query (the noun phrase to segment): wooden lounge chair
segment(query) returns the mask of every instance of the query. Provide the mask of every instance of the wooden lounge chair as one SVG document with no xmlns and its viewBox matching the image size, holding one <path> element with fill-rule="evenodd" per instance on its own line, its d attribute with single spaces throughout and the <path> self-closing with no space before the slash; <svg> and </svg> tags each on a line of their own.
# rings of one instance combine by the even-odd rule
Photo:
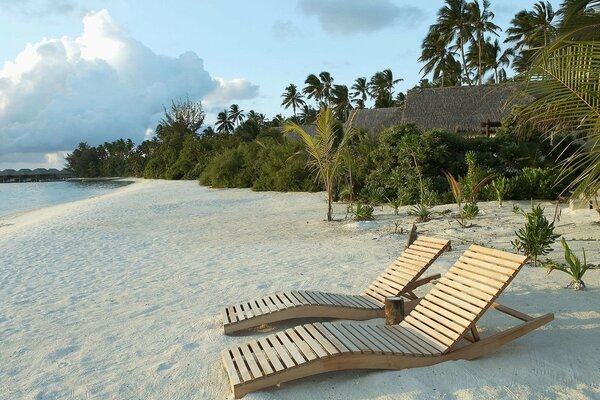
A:
<svg viewBox="0 0 600 400">
<path fill-rule="evenodd" d="M 428 366 L 449 360 L 465 359 L 470 360 L 481 356 L 553 320 L 554 314 L 548 314 L 535 318 L 496 303 L 497 298 L 516 275 L 526 261 L 525 257 L 483 247 L 472 245 L 407 316 L 400 324 L 391 326 L 377 326 L 354 323 L 323 323 L 307 324 L 234 346 L 222 352 L 222 360 L 227 371 L 235 398 L 242 398 L 246 393 L 300 378 L 326 372 L 351 369 L 399 369 Z M 475 323 L 491 307 L 525 322 L 499 333 L 480 338 Z"/>
<path fill-rule="evenodd" d="M 224 334 L 228 334 L 269 323 L 296 318 L 331 318 L 361 320 L 382 317 L 385 298 L 391 296 L 403 296 L 410 300 L 418 299 L 412 291 L 418 287 L 440 277 L 439 274 L 422 279 L 418 279 L 425 271 L 450 245 L 450 241 L 420 236 L 379 276 L 359 295 L 348 295 L 316 291 L 295 291 L 281 292 L 261 298 L 226 307 L 222 312 Z"/>
</svg>

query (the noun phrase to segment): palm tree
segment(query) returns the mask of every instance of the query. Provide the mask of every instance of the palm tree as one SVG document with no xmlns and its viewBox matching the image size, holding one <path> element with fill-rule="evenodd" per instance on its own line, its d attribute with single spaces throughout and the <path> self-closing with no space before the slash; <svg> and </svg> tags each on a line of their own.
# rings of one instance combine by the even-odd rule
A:
<svg viewBox="0 0 600 400">
<path fill-rule="evenodd" d="M 236 104 L 232 104 L 230 107 L 228 114 L 229 118 L 233 124 L 234 126 L 238 126 L 241 122 L 243 122 L 245 114 L 244 115 L 243 110 L 239 109 L 239 106 Z"/>
<path fill-rule="evenodd" d="M 483 55 L 484 59 L 483 64 L 490 70 L 494 71 L 494 82 L 499 83 L 505 80 L 507 75 L 505 68 L 510 65 L 510 60 L 513 55 L 513 49 L 509 48 L 503 51 L 497 38 L 493 43 L 489 41 L 486 42 Z"/>
<path fill-rule="evenodd" d="M 467 4 L 467 9 L 474 36 L 472 40 L 476 43 L 478 50 L 478 60 L 477 64 L 478 74 L 478 84 L 481 85 L 484 72 L 482 71 L 483 49 L 486 40 L 485 37 L 488 33 L 498 36 L 497 32 L 500 28 L 491 21 L 494 17 L 494 13 L 489 10 L 490 5 L 489 0 L 482 0 L 482 8 L 477 0 Z"/>
<path fill-rule="evenodd" d="M 348 117 L 349 113 L 352 108 L 352 101 L 350 97 L 349 88 L 345 85 L 334 85 L 331 94 L 333 106 L 333 109 L 338 118 L 345 122 Z"/>
<path fill-rule="evenodd" d="M 218 113 L 217 118 L 216 125 L 215 123 L 216 131 L 219 133 L 230 133 L 232 132 L 234 128 L 234 124 L 230 118 L 230 116 L 227 110 Z"/>
<path fill-rule="evenodd" d="M 317 114 L 317 110 L 310 106 L 305 104 L 306 105 L 303 105 L 301 110 L 298 116 L 299 121 L 303 124 L 311 124 L 316 120 Z"/>
<path fill-rule="evenodd" d="M 385 70 L 375 73 L 369 82 L 368 86 L 370 92 L 375 98 L 375 107 L 377 108 L 393 106 L 393 86 L 403 79 L 394 79 L 392 71 L 389 69 L 385 69 Z"/>
<path fill-rule="evenodd" d="M 330 73 L 326 71 L 322 71 L 319 75 L 320 80 L 322 84 L 322 98 L 326 103 L 329 108 L 332 97 L 331 93 L 333 86 L 333 82 L 334 80 Z"/>
<path fill-rule="evenodd" d="M 342 163 L 342 155 L 355 132 L 353 128 L 347 130 L 344 129 L 339 143 L 334 132 L 335 120 L 332 114 L 332 110 L 328 108 L 321 108 L 316 120 L 316 134 L 312 136 L 296 123 L 289 121 L 284 124 L 283 131 L 286 134 L 295 133 L 300 136 L 304 144 L 304 148 L 309 157 L 307 165 L 315 175 L 315 179 L 322 183 L 327 193 L 327 221 L 333 220 L 333 211 L 332 207 L 333 199 L 334 185 L 338 170 Z"/>
<path fill-rule="evenodd" d="M 452 48 L 460 50 L 463 68 L 464 79 L 468 85 L 472 84 L 470 77 L 470 72 L 466 63 L 465 46 L 472 38 L 472 26 L 467 8 L 467 4 L 465 0 L 445 0 L 445 4 L 438 12 L 438 23 L 431 28 L 435 29 L 439 29 L 442 36 L 448 45 L 454 43 Z"/>
<path fill-rule="evenodd" d="M 286 110 L 291 106 L 293 110 L 294 118 L 296 118 L 296 109 L 305 104 L 304 99 L 303 101 L 303 96 L 299 90 L 298 92 L 297 86 L 293 84 L 289 84 L 286 88 L 284 93 L 282 95 L 283 100 L 281 104 Z"/>
<path fill-rule="evenodd" d="M 351 88 L 353 90 L 351 94 L 353 101 L 356 105 L 356 108 L 363 109 L 365 108 L 365 104 L 368 98 L 369 93 L 368 92 L 368 85 L 366 77 L 358 77 L 355 81 Z"/>
<path fill-rule="evenodd" d="M 532 124 L 552 137 L 555 132 L 577 133 L 585 142 L 576 153 L 563 164 L 562 182 L 567 179 L 573 190 L 573 197 L 584 195 L 589 198 L 600 190 L 600 96 L 599 92 L 600 72 L 600 43 L 596 40 L 600 26 L 600 20 L 597 15 L 595 19 L 584 19 L 575 25 L 567 25 L 569 30 L 561 32 L 562 36 L 539 52 L 526 76 L 527 80 L 526 92 L 531 95 L 535 95 L 535 99 L 521 110 L 518 122 L 521 127 Z M 586 2 L 588 7 L 583 7 L 580 12 L 589 12 L 591 7 L 600 5 L 598 0 Z M 583 39 L 572 41 L 573 37 Z M 569 6 L 571 2 L 565 2 L 564 5 Z"/>
<path fill-rule="evenodd" d="M 264 126 L 266 122 L 266 118 L 264 114 L 256 112 L 257 111 L 251 110 L 250 110 L 247 115 L 247 119 L 249 120 L 253 120 L 257 122 L 259 126 Z"/>
<path fill-rule="evenodd" d="M 511 26 L 506 30 L 507 36 L 504 43 L 514 43 L 514 47 L 515 57 L 513 61 L 513 67 L 519 72 L 523 72 L 529 69 L 532 63 L 535 53 L 550 43 L 556 35 L 557 31 L 553 23 L 556 14 L 548 1 L 545 2 L 541 1 L 534 5 L 533 11 L 529 11 L 523 10 L 517 13 L 511 21 Z"/>
<path fill-rule="evenodd" d="M 423 41 L 422 46 L 422 53 L 418 61 L 426 64 L 419 70 L 425 75 L 432 73 L 432 77 L 434 81 L 440 81 L 443 88 L 446 83 L 449 70 L 460 70 L 460 64 L 455 58 L 456 53 L 450 50 L 445 41 L 441 35 L 440 31 L 432 26 L 428 34 Z"/>
<path fill-rule="evenodd" d="M 305 84 L 306 85 L 303 89 L 303 93 L 307 95 L 307 98 L 312 99 L 313 97 L 318 106 L 320 106 L 321 101 L 323 97 L 323 85 L 320 79 L 315 74 L 311 74 L 306 77 Z"/>
</svg>

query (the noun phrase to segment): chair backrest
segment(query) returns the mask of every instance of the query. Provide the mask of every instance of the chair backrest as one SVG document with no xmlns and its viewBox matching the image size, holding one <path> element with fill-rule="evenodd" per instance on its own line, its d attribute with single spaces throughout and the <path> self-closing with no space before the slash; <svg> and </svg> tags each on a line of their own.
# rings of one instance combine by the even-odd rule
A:
<svg viewBox="0 0 600 400">
<path fill-rule="evenodd" d="M 425 271 L 450 245 L 450 241 L 441 239 L 419 236 L 412 244 L 363 291 L 363 293 L 384 304 L 386 297 L 397 296 L 406 290 L 410 290 L 410 284 L 417 280 Z"/>
<path fill-rule="evenodd" d="M 442 353 L 447 353 L 474 327 L 476 322 L 495 301 L 516 275 L 528 259 L 523 256 L 475 245 L 471 245 L 459 259 L 437 283 L 434 287 L 405 318 L 399 325 L 421 336 L 425 335 L 436 349 Z"/>
</svg>

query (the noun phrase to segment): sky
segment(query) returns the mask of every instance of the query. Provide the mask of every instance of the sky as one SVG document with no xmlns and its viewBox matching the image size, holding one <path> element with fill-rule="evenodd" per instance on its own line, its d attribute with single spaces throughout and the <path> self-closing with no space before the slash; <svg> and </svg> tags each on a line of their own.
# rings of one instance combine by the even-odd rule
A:
<svg viewBox="0 0 600 400">
<path fill-rule="evenodd" d="M 234 102 L 247 112 L 252 109 L 270 118 L 279 113 L 289 117 L 292 111 L 281 108 L 281 94 L 291 82 L 302 88 L 307 75 L 329 70 L 336 83 L 351 86 L 356 77 L 368 77 L 388 67 L 401 81 L 395 91 L 406 91 L 421 80 L 420 45 L 443 2 L 439 0 L 406 1 L 402 0 L 194 0 L 78 0 L 0 0 L 0 168 L 63 168 L 65 155 L 81 142 L 95 145 L 121 138 L 130 138 L 138 143 L 152 136 L 165 107 L 178 100 L 201 101 L 206 112 L 206 126 L 213 124 L 218 113 Z M 491 0 L 495 23 L 505 30 L 516 11 L 532 8 L 533 0 Z"/>
</svg>

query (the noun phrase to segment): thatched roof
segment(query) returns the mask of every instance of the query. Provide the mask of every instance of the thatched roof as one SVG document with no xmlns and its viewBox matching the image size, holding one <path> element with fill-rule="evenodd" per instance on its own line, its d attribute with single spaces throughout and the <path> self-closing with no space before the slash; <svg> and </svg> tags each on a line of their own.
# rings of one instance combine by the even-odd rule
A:
<svg viewBox="0 0 600 400">
<path fill-rule="evenodd" d="M 403 107 L 392 107 L 388 108 L 364 109 L 352 110 L 346 124 L 356 128 L 374 133 L 378 133 L 387 128 L 393 126 L 398 125 L 402 123 L 402 113 Z"/>
<path fill-rule="evenodd" d="M 512 108 L 516 103 L 525 101 L 518 93 L 516 84 L 512 83 L 505 84 L 422 89 L 413 89 L 407 93 L 404 108 L 402 122 L 415 124 L 424 130 L 442 129 L 447 131 L 477 133 L 481 132 L 481 123 L 488 121 L 495 122 L 500 122 L 510 113 Z"/>
</svg>

